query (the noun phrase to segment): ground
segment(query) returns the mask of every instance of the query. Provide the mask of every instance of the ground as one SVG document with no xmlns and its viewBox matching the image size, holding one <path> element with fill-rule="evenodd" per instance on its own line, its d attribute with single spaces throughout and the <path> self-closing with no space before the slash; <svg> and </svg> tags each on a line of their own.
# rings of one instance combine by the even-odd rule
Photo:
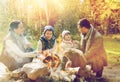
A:
<svg viewBox="0 0 120 82">
<path fill-rule="evenodd" d="M 116 65 L 108 65 L 107 67 L 106 66 L 103 73 L 103 78 L 104 78 L 102 81 L 95 81 L 94 78 L 92 78 L 93 79 L 86 82 L 120 82 L 120 64 L 116 64 Z M 44 79 L 41 78 L 41 79 L 40 78 L 37 80 L 37 82 L 43 82 L 44 80 L 45 82 L 56 82 L 56 81 L 52 81 L 52 80 L 51 81 L 45 81 Z M 25 82 L 29 82 L 29 80 L 26 80 Z M 63 82 L 63 81 L 59 81 L 59 82 Z M 18 81 L 19 82 L 20 80 Z M 57 81 L 58 82 L 58 81 Z"/>
<path fill-rule="evenodd" d="M 117 64 L 113 65 L 109 65 L 106 67 L 105 67 L 103 75 L 106 80 L 107 78 L 107 82 L 120 82 L 120 64 Z"/>
<path fill-rule="evenodd" d="M 104 38 L 104 43 L 108 58 L 108 65 L 109 66 L 105 67 L 103 75 L 105 79 L 106 77 L 107 81 L 108 82 L 120 82 L 120 35 L 113 35 L 105 37 Z"/>
</svg>

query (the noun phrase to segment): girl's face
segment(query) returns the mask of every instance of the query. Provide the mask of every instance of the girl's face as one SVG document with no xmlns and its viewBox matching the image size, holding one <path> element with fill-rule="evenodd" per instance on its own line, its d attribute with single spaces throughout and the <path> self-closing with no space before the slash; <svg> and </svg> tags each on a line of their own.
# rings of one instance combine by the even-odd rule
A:
<svg viewBox="0 0 120 82">
<path fill-rule="evenodd" d="M 50 40 L 52 38 L 53 34 L 54 33 L 50 30 L 48 30 L 45 32 L 45 36 L 47 40 Z"/>
<path fill-rule="evenodd" d="M 70 41 L 71 40 L 71 36 L 68 32 L 67 34 L 65 34 L 64 38 L 66 41 Z"/>
<path fill-rule="evenodd" d="M 15 31 L 14 32 L 18 34 L 18 35 L 22 35 L 24 32 L 24 28 L 22 22 L 18 25 L 18 28 L 13 30 Z"/>
</svg>

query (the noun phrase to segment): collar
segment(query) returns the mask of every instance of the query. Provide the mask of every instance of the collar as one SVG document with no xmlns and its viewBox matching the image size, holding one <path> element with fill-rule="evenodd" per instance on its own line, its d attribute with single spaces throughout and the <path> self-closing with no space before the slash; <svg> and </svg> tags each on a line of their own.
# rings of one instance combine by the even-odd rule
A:
<svg viewBox="0 0 120 82">
<path fill-rule="evenodd" d="M 91 27 L 89 31 L 85 36 L 81 33 L 81 37 L 85 40 L 87 40 L 92 33 L 93 31 L 93 26 L 91 24 Z"/>
</svg>

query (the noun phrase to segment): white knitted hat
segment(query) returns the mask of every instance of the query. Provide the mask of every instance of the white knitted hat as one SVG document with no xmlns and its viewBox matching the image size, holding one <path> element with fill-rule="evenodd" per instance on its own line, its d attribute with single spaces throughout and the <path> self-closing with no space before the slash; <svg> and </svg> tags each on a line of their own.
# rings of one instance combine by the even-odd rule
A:
<svg viewBox="0 0 120 82">
<path fill-rule="evenodd" d="M 65 34 L 70 33 L 70 31 L 66 30 L 65 29 L 62 33 L 62 38 L 64 38 Z"/>
</svg>

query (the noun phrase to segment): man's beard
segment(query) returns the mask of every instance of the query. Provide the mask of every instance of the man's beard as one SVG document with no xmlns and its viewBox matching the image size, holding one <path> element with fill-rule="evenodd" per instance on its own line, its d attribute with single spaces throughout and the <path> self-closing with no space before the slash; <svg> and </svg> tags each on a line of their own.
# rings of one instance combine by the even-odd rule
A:
<svg viewBox="0 0 120 82">
<path fill-rule="evenodd" d="M 87 33 L 82 33 L 84 36 L 85 37 Z"/>
</svg>

